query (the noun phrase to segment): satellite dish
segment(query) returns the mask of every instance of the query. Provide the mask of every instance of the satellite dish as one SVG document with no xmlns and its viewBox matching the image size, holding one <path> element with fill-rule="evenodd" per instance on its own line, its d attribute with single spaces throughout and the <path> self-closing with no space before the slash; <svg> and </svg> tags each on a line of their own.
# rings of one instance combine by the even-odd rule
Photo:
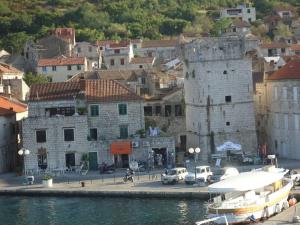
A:
<svg viewBox="0 0 300 225">
<path fill-rule="evenodd" d="M 130 169 L 134 170 L 138 170 L 138 163 L 135 161 L 131 161 L 129 164 Z"/>
</svg>

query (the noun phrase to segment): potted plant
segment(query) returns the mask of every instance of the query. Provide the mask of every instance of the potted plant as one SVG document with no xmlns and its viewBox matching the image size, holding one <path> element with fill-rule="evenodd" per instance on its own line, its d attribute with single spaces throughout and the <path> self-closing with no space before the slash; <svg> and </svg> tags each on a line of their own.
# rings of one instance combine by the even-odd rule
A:
<svg viewBox="0 0 300 225">
<path fill-rule="evenodd" d="M 53 177 L 51 175 L 47 174 L 43 176 L 42 179 L 42 183 L 44 187 L 52 187 L 53 185 Z"/>
</svg>

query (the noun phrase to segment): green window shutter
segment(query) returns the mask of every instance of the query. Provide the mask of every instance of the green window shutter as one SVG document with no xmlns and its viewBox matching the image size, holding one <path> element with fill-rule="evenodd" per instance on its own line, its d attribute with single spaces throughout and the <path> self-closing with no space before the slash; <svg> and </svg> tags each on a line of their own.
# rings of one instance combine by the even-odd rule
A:
<svg viewBox="0 0 300 225">
<path fill-rule="evenodd" d="M 120 104 L 118 105 L 119 111 L 119 115 L 127 115 L 127 104 Z"/>
</svg>

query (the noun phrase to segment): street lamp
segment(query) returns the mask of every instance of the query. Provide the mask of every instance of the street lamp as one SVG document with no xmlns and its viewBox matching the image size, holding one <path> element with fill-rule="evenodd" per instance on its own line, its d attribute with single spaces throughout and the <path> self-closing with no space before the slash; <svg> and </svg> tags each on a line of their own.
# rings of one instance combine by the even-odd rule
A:
<svg viewBox="0 0 300 225">
<path fill-rule="evenodd" d="M 194 162 L 195 176 L 195 184 L 196 182 L 196 173 L 197 175 L 196 166 L 196 155 L 200 153 L 201 151 L 202 150 L 198 147 L 194 148 L 196 149 L 192 148 L 188 148 L 190 149 L 188 150 L 190 154 L 194 154 Z"/>
<path fill-rule="evenodd" d="M 23 159 L 24 163 L 24 176 L 26 176 L 26 166 L 25 159 L 26 155 L 29 155 L 30 153 L 31 152 L 27 149 L 23 148 L 21 148 L 18 152 L 19 155 L 24 157 L 24 161 Z"/>
</svg>

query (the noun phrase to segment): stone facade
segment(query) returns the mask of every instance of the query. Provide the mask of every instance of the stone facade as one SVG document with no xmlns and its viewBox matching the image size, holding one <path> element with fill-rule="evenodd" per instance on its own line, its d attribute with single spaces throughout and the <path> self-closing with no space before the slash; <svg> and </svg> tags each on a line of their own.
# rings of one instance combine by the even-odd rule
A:
<svg viewBox="0 0 300 225">
<path fill-rule="evenodd" d="M 250 5 L 241 5 L 235 8 L 230 8 L 222 9 L 220 13 L 220 17 L 223 18 L 239 18 L 247 22 L 254 22 L 256 19 L 256 9 L 253 7 L 248 6 Z"/>
<path fill-rule="evenodd" d="M 281 158 L 300 159 L 300 153 L 299 149 L 300 143 L 299 137 L 300 131 L 300 112 L 299 108 L 300 102 L 299 103 L 300 97 L 299 93 L 300 87 L 300 79 L 294 80 L 287 80 L 273 81 L 267 80 L 263 83 L 256 86 L 258 90 L 255 97 L 257 123 L 259 124 L 258 128 L 260 135 L 259 140 L 260 144 L 267 143 L 268 152 L 276 154 Z"/>
<path fill-rule="evenodd" d="M 210 155 L 215 152 L 216 147 L 222 144 L 226 141 L 232 141 L 241 144 L 245 153 L 255 153 L 257 148 L 257 142 L 254 111 L 252 77 L 252 65 L 247 53 L 255 49 L 257 43 L 236 36 L 235 37 L 211 38 L 195 40 L 183 46 L 182 52 L 184 60 L 185 90 L 186 117 L 187 139 L 188 147 L 194 147 L 199 146 L 202 150 L 201 156 L 203 160 L 209 159 Z"/>
<path fill-rule="evenodd" d="M 79 165 L 82 160 L 83 154 L 88 154 L 95 153 L 97 158 L 97 166 L 104 162 L 108 164 L 115 163 L 117 166 L 123 155 L 112 155 L 111 144 L 118 142 L 132 142 L 131 152 L 128 156 L 128 161 L 135 160 L 148 162 L 152 155 L 152 150 L 164 148 L 166 151 L 168 163 L 173 163 L 175 159 L 175 145 L 174 138 L 168 137 L 158 137 L 140 138 L 136 136 L 137 130 L 144 130 L 144 124 L 143 101 L 100 102 L 98 101 L 92 102 L 78 99 L 80 100 L 35 101 L 29 103 L 29 118 L 24 121 L 23 126 L 24 147 L 30 150 L 31 154 L 26 157 L 26 165 L 28 169 L 37 170 L 39 166 L 38 161 L 39 154 L 44 150 L 47 160 L 47 168 L 51 170 L 57 168 L 65 168 L 68 166 L 66 160 L 68 154 L 75 154 L 75 165 Z M 73 108 L 76 113 L 72 115 L 51 115 L 48 111 L 49 108 L 60 108 L 58 107 Z M 64 129 L 74 129 L 74 141 L 66 141 Z M 41 130 L 46 130 L 46 140 L 41 143 L 37 143 L 37 132 Z M 119 115 L 119 104 L 126 104 L 127 108 L 126 115 Z M 122 137 L 119 128 L 123 126 L 128 127 L 128 137 Z M 97 105 L 99 110 L 98 115 L 93 115 L 91 109 Z M 96 129 L 98 131 L 92 135 L 90 129 Z"/>
</svg>

